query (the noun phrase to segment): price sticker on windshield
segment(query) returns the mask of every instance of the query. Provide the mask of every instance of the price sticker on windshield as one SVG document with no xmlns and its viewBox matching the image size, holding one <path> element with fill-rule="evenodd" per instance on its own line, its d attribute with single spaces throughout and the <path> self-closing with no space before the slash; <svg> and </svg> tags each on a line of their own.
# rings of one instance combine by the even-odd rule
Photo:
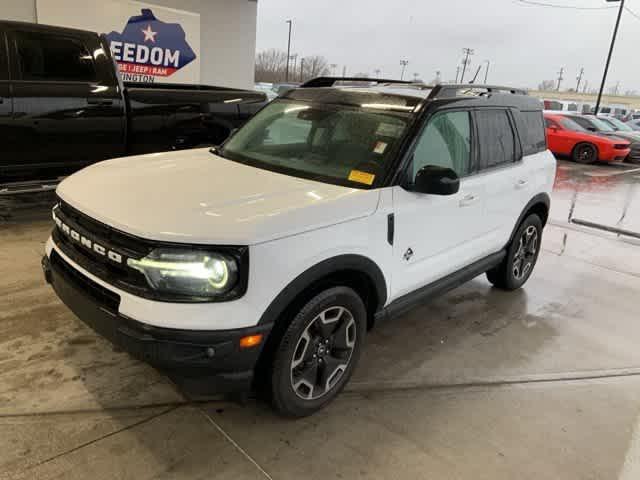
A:
<svg viewBox="0 0 640 480">
<path fill-rule="evenodd" d="M 374 147 L 374 153 L 379 154 L 384 154 L 385 151 L 387 147 L 387 143 L 381 141 L 377 141 Z"/>
<path fill-rule="evenodd" d="M 370 173 L 357 170 L 351 170 L 348 179 L 351 181 L 368 185 L 372 185 L 376 175 Z"/>
</svg>

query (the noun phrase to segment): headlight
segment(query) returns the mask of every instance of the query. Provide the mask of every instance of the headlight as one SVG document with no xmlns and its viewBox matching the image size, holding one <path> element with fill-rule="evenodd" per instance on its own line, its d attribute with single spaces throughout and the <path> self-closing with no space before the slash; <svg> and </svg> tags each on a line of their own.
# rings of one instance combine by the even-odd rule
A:
<svg viewBox="0 0 640 480">
<path fill-rule="evenodd" d="M 147 256 L 138 260 L 130 258 L 126 261 L 128 265 L 144 274 L 150 286 L 159 292 L 194 297 L 212 298 L 228 293 L 238 282 L 238 264 L 234 258 L 225 254 L 202 251 L 191 251 L 158 249 L 153 251 Z"/>
</svg>

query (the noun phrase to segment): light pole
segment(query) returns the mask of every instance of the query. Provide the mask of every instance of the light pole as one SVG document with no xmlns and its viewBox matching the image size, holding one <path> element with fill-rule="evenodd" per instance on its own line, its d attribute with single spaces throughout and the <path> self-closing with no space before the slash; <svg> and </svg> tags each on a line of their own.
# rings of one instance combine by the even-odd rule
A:
<svg viewBox="0 0 640 480">
<path fill-rule="evenodd" d="M 400 65 L 402 66 L 401 75 L 401 79 L 402 81 L 404 76 L 405 70 L 406 68 L 409 63 L 408 60 L 400 60 Z"/>
<path fill-rule="evenodd" d="M 474 50 L 470 48 L 463 48 L 463 50 L 462 50 L 465 55 L 465 57 L 463 61 L 463 67 L 462 74 L 460 79 L 460 83 L 463 83 L 464 77 L 466 70 L 467 66 L 470 62 L 469 56 L 473 55 L 474 54 Z"/>
<path fill-rule="evenodd" d="M 289 68 L 290 54 L 291 40 L 292 24 L 292 20 L 290 19 L 285 22 L 289 24 L 288 29 L 288 38 L 287 55 L 286 68 L 285 81 L 288 82 L 289 80 Z"/>
<path fill-rule="evenodd" d="M 458 79 L 460 71 L 460 66 L 457 66 L 456 69 L 456 74 L 455 81 L 456 85 L 458 83 Z"/>
<path fill-rule="evenodd" d="M 584 73 L 584 68 L 581 68 L 579 73 L 577 77 L 576 78 L 577 81 L 576 92 L 579 93 L 579 89 Z"/>
<path fill-rule="evenodd" d="M 563 75 L 564 71 L 564 67 L 561 67 L 560 71 L 558 73 L 559 75 L 557 81 L 557 86 L 556 90 L 559 91 L 560 89 L 561 83 L 564 78 Z"/>
<path fill-rule="evenodd" d="M 374 72 L 376 74 L 376 78 L 379 79 L 380 77 L 381 69 L 377 68 L 379 69 L 375 69 Z"/>
<path fill-rule="evenodd" d="M 489 60 L 485 60 L 486 66 L 484 82 L 485 86 L 487 84 L 488 72 L 489 72 L 490 62 Z"/>
<path fill-rule="evenodd" d="M 620 0 L 620 6 L 615 25 L 611 42 L 610 47 L 603 74 L 602 80 L 599 91 L 596 103 L 595 110 L 594 114 L 597 115 L 599 111 L 602 96 L 605 85 L 609 67 L 614 47 L 621 18 L 624 7 L 625 0 Z M 613 2 L 619 0 L 607 0 L 607 2 Z"/>
<path fill-rule="evenodd" d="M 300 66 L 300 81 L 301 83 L 304 82 L 304 57 L 301 57 Z"/>
</svg>

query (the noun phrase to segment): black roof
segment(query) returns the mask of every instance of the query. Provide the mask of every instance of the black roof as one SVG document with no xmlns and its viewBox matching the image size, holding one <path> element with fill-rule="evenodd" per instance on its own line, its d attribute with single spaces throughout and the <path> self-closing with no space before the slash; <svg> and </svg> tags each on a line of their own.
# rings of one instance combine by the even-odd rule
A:
<svg viewBox="0 0 640 480">
<path fill-rule="evenodd" d="M 10 28 L 27 28 L 31 30 L 36 30 L 55 33 L 84 34 L 90 34 L 97 35 L 97 33 L 92 31 L 71 28 L 65 27 L 48 25 L 35 23 L 15 21 L 0 20 L 0 30 Z"/>
<path fill-rule="evenodd" d="M 529 96 L 525 90 L 511 87 L 476 84 L 445 84 L 429 85 L 398 80 L 376 79 L 349 77 L 321 77 L 308 81 L 299 88 L 288 92 L 282 97 L 293 99 L 326 103 L 357 105 L 382 105 L 389 110 L 404 111 L 409 113 L 417 111 L 419 106 L 428 103 L 455 103 L 459 106 L 471 107 L 486 106 L 497 106 L 514 108 L 526 111 L 538 111 L 543 109 L 543 104 L 539 99 Z"/>
</svg>

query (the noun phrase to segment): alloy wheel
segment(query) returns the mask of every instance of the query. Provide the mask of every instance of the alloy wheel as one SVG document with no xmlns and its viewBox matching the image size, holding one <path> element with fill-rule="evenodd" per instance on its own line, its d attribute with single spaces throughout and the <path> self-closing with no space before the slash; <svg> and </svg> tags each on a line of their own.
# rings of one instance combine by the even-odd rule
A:
<svg viewBox="0 0 640 480">
<path fill-rule="evenodd" d="M 347 369 L 352 356 L 356 341 L 356 324 L 353 315 L 348 309 L 338 306 L 334 306 L 324 310 L 312 319 L 303 332 L 298 340 L 290 366 L 291 385 L 297 396 L 305 400 L 315 400 L 329 393 L 337 384 Z"/>
<path fill-rule="evenodd" d="M 513 258 L 512 271 L 515 278 L 518 281 L 525 277 L 530 271 L 533 266 L 536 256 L 538 248 L 538 230 L 534 225 L 530 225 L 525 230 L 520 237 L 518 247 Z"/>
</svg>

